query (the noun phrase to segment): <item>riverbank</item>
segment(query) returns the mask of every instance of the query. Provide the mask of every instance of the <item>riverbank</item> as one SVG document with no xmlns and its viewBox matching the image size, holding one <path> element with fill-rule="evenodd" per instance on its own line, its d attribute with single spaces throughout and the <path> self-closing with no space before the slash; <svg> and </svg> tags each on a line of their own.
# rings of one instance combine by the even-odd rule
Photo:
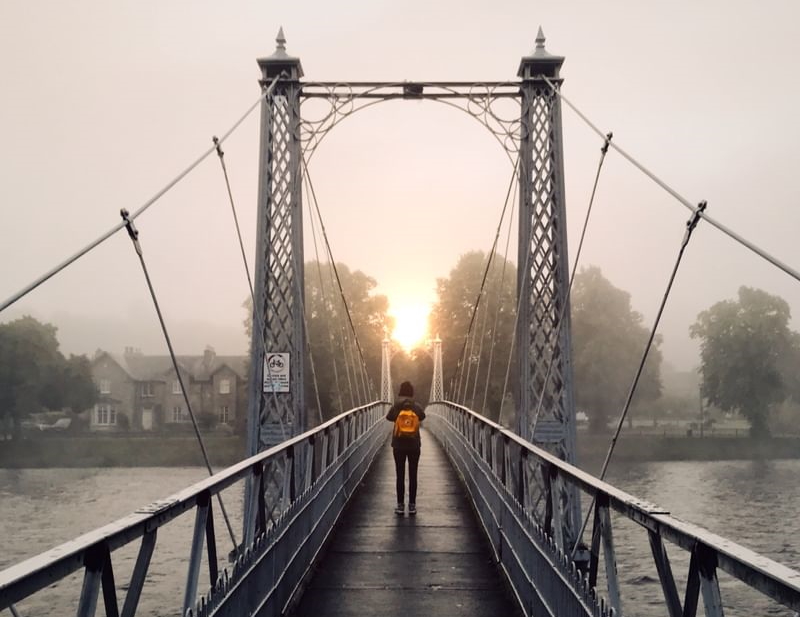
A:
<svg viewBox="0 0 800 617">
<path fill-rule="evenodd" d="M 761 459 L 800 459 L 800 437 L 773 437 L 762 440 L 753 440 L 748 437 L 633 435 L 627 436 L 623 434 L 618 440 L 612 459 L 617 462 L 674 461 L 752 460 Z M 604 460 L 611 441 L 611 435 L 591 436 L 587 434 L 578 434 L 578 459 L 580 466 L 585 467 L 593 463 Z"/>
<path fill-rule="evenodd" d="M 0 468 L 101 467 L 152 467 L 203 466 L 204 462 L 195 437 L 190 435 L 172 436 L 89 435 L 83 436 L 51 435 L 19 441 L 0 441 Z M 648 435 L 635 435 L 627 436 L 623 434 L 618 441 L 613 458 L 615 462 L 740 460 L 765 459 L 800 459 L 800 437 L 775 437 L 762 441 L 754 441 L 744 437 L 703 437 Z M 245 448 L 242 437 L 208 433 L 203 438 L 212 466 L 217 470 L 233 464 L 244 458 Z M 594 469 L 604 460 L 611 436 L 591 436 L 581 432 L 578 437 L 578 464 L 585 469 Z"/>
<path fill-rule="evenodd" d="M 111 467 L 152 467 L 205 466 L 201 451 L 195 436 L 129 436 L 125 435 L 103 436 L 92 435 L 82 436 L 53 435 L 34 439 L 24 439 L 20 441 L 0 441 L 0 468 Z M 211 433 L 202 436 L 212 466 L 216 469 L 221 469 L 242 459 L 245 451 L 243 438 Z"/>
</svg>

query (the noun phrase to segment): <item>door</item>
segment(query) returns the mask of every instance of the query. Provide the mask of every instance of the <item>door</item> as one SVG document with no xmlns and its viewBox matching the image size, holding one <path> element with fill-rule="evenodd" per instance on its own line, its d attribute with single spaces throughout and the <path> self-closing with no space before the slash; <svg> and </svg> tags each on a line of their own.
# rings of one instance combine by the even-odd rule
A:
<svg viewBox="0 0 800 617">
<path fill-rule="evenodd" d="M 151 431 L 153 428 L 153 409 L 142 409 L 142 429 L 146 431 Z"/>
</svg>

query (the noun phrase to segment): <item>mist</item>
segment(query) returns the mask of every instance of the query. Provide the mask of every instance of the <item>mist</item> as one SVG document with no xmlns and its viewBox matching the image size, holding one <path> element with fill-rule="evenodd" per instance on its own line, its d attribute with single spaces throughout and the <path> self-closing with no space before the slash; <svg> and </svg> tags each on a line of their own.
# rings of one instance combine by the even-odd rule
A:
<svg viewBox="0 0 800 617">
<path fill-rule="evenodd" d="M 797 266 L 798 188 L 794 178 L 798 155 L 800 84 L 794 64 L 800 48 L 794 29 L 800 9 L 794 2 L 674 2 L 655 7 L 626 2 L 506 3 L 502 10 L 478 3 L 426 2 L 403 3 L 217 3 L 169 4 L 84 2 L 80 4 L 5 2 L 0 7 L 0 61 L 7 94 L 0 102 L 4 139 L 0 169 L 0 298 L 7 298 L 118 222 L 120 207 L 134 211 L 212 144 L 259 96 L 256 59 L 273 53 L 278 26 L 285 27 L 288 53 L 301 57 L 306 80 L 514 80 L 520 57 L 532 51 L 538 25 L 544 28 L 549 52 L 565 56 L 563 93 L 620 145 L 691 202 L 708 201 L 708 213 L 789 264 Z M 375 278 L 390 301 L 410 296 L 432 303 L 436 278 L 446 276 L 463 252 L 491 247 L 514 166 L 490 133 L 467 114 L 431 102 L 401 101 L 378 105 L 350 116 L 327 136 L 309 164 L 309 173 L 336 259 Z M 207 344 L 224 354 L 246 353 L 242 303 L 249 294 L 218 159 L 211 157 L 137 220 L 144 255 L 178 353 L 200 353 Z M 165 348 L 136 255 L 124 230 L 1 314 L 3 322 L 27 313 L 56 325 L 65 354 L 138 347 L 146 353 L 163 353 Z M 603 165 L 581 265 L 597 265 L 614 285 L 631 293 L 633 306 L 651 325 L 691 213 L 612 151 Z M 687 334 L 698 313 L 747 284 L 780 296 L 800 315 L 798 283 L 702 222 L 690 242 L 662 322 L 664 360 L 685 371 L 699 365 L 697 346 Z M 563 115 L 570 258 L 572 262 L 600 156 L 601 140 L 565 105 Z M 223 147 L 249 260 L 255 253 L 258 113 L 254 113 Z M 313 258 L 315 248 L 306 222 L 306 260 Z M 512 221 L 509 257 L 515 259 L 516 221 Z"/>
</svg>

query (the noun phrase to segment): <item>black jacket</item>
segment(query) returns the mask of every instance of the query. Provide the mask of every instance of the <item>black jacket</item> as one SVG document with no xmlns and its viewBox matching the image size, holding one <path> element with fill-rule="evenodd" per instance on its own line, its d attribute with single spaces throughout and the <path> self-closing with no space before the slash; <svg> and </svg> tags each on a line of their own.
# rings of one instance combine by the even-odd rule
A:
<svg viewBox="0 0 800 617">
<path fill-rule="evenodd" d="M 392 422 L 396 420 L 400 411 L 404 409 L 411 409 L 418 417 L 421 423 L 425 418 L 425 413 L 420 405 L 410 398 L 403 398 L 396 401 L 392 406 L 387 414 L 386 419 Z M 418 450 L 421 446 L 421 440 L 418 434 L 416 438 L 403 437 L 401 438 L 396 437 L 393 432 L 391 446 L 403 450 Z"/>
</svg>

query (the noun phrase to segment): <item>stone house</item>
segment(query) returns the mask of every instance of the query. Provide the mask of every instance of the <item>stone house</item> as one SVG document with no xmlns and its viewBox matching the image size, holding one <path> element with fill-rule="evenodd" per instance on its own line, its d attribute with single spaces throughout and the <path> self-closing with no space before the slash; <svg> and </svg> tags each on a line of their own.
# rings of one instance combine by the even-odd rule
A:
<svg viewBox="0 0 800 617">
<path fill-rule="evenodd" d="M 164 431 L 191 425 L 191 419 L 181 388 L 182 380 L 193 412 L 198 420 L 212 414 L 219 424 L 232 426 L 246 416 L 247 396 L 246 387 L 248 358 L 244 356 L 219 356 L 208 346 L 202 356 L 178 356 L 177 361 L 180 373 L 180 381 L 169 356 L 163 355 L 156 356 L 146 355 L 133 348 L 126 348 L 122 355 L 98 350 L 91 361 L 92 374 L 98 389 L 98 400 L 90 415 L 89 428 L 93 431 L 113 431 L 128 428 L 135 431 Z"/>
</svg>

